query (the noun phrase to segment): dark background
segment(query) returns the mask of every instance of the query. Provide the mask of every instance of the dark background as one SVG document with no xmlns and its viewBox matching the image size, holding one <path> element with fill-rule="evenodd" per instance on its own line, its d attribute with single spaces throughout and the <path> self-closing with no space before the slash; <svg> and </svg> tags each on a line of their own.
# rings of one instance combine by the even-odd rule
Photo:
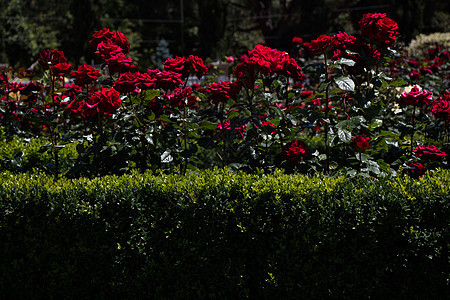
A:
<svg viewBox="0 0 450 300">
<path fill-rule="evenodd" d="M 292 36 L 300 36 L 307 41 L 315 38 L 321 34 L 334 34 L 341 30 L 350 33 L 358 32 L 357 23 L 365 12 L 383 12 L 398 23 L 401 35 L 399 41 L 407 44 L 416 34 L 448 31 L 450 14 L 448 0 L 431 1 L 427 0 L 385 0 L 375 1 L 353 0 L 213 0 L 138 0 L 134 1 L 116 0 L 68 0 L 64 1 L 48 0 L 0 0 L 0 62 L 15 67 L 27 67 L 37 60 L 40 51 L 44 49 L 58 49 L 63 50 L 70 63 L 76 65 L 83 62 L 92 63 L 100 62 L 88 42 L 93 32 L 105 27 L 125 33 L 131 43 L 131 56 L 140 67 L 155 66 L 155 61 L 169 55 L 181 55 L 194 54 L 204 58 L 218 59 L 230 55 L 241 55 L 258 43 L 280 49 L 289 49 Z M 167 47 L 162 46 L 162 38 L 168 43 Z"/>
</svg>

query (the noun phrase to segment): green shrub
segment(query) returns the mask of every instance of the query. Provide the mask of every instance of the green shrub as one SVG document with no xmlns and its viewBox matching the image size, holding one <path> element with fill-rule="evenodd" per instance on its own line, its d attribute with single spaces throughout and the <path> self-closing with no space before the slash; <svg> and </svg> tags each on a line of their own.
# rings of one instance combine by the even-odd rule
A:
<svg viewBox="0 0 450 300">
<path fill-rule="evenodd" d="M 196 299 L 240 299 L 244 298 L 323 299 L 391 298 L 400 299 L 442 299 L 448 290 L 449 192 L 450 172 L 441 170 L 416 180 L 400 176 L 392 180 L 384 179 L 288 175 L 277 171 L 269 175 L 252 175 L 215 169 L 185 176 L 132 173 L 128 175 L 76 180 L 64 179 L 54 182 L 51 175 L 0 173 L 0 272 L 2 296 L 9 299 L 47 298 Z"/>
<path fill-rule="evenodd" d="M 16 138 L 11 140 L 0 140 L 0 170 L 17 171 L 23 172 L 40 170 L 41 171 L 51 172 L 52 167 L 50 162 L 52 162 L 51 153 L 43 150 L 46 150 L 47 141 L 41 138 Z M 76 151 L 76 143 L 64 145 L 66 146 L 59 151 L 60 155 L 61 169 L 65 172 L 73 164 L 78 155 Z"/>
</svg>

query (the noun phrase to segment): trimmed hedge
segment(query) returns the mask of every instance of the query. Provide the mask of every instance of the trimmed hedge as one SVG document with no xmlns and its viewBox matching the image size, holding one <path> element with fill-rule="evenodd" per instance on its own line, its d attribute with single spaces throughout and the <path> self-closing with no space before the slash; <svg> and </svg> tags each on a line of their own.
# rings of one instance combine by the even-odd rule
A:
<svg viewBox="0 0 450 300">
<path fill-rule="evenodd" d="M 287 175 L 277 171 L 270 175 L 235 174 L 225 169 L 190 174 L 186 176 L 140 174 L 76 180 L 62 179 L 55 182 L 48 175 L 0 173 L 0 291 L 4 299 L 98 299 L 109 298 L 132 299 L 239 299 L 243 298 L 272 299 L 378 298 L 443 299 L 448 291 L 449 194 L 450 172 L 440 170 L 415 180 L 405 176 L 390 180 L 382 179 Z"/>
</svg>

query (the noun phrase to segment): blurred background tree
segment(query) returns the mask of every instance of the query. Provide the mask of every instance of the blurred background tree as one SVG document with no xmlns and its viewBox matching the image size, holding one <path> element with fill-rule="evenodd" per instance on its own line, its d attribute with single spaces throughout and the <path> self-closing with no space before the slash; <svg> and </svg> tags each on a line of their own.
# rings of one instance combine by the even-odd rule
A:
<svg viewBox="0 0 450 300">
<path fill-rule="evenodd" d="M 39 52 L 43 49 L 62 49 L 71 63 L 76 65 L 83 62 L 92 63 L 100 63 L 88 43 L 94 31 L 106 27 L 124 32 L 131 43 L 131 57 L 142 67 L 156 67 L 156 49 L 163 39 L 168 42 L 168 50 L 173 55 L 195 54 L 203 58 L 220 58 L 226 55 L 240 55 L 258 43 L 263 43 L 271 47 L 288 50 L 293 36 L 300 36 L 307 41 L 315 38 L 321 34 L 333 34 L 339 31 L 357 32 L 358 27 L 357 23 L 363 14 L 369 12 L 383 12 L 399 23 L 401 35 L 400 40 L 407 43 L 419 33 L 446 32 L 449 28 L 450 11 L 449 2 L 445 0 L 428 1 L 424 0 L 302 0 L 156 0 L 152 1 L 142 0 L 129 1 L 119 0 L 0 0 L 0 63 L 5 63 L 11 66 L 31 66 L 38 58 Z"/>
</svg>

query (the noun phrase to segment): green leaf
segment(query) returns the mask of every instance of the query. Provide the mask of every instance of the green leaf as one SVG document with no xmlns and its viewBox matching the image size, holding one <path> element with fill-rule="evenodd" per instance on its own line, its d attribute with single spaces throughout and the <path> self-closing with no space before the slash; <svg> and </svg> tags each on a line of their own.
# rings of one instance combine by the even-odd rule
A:
<svg viewBox="0 0 450 300">
<path fill-rule="evenodd" d="M 154 112 L 153 112 L 147 117 L 147 121 L 151 121 L 155 120 L 156 117 Z"/>
<path fill-rule="evenodd" d="M 271 109 L 275 110 L 280 117 L 283 117 L 283 114 L 281 110 L 278 106 L 270 106 Z"/>
<path fill-rule="evenodd" d="M 356 62 L 350 59 L 345 58 L 341 58 L 341 59 L 335 62 L 335 64 L 337 64 L 349 66 L 354 66 Z"/>
<path fill-rule="evenodd" d="M 392 82 L 388 85 L 390 86 L 397 87 L 401 87 L 407 85 L 407 83 L 402 79 L 399 80 L 394 82 Z"/>
<path fill-rule="evenodd" d="M 132 104 L 140 104 L 141 102 L 141 100 L 139 96 L 135 95 L 133 96 L 129 96 Z"/>
<path fill-rule="evenodd" d="M 170 120 L 168 116 L 166 115 L 162 115 L 158 117 L 158 120 L 166 122 L 170 122 Z"/>
<path fill-rule="evenodd" d="M 143 126 L 143 124 L 137 117 L 133 120 L 133 124 L 135 127 L 139 127 Z"/>
<path fill-rule="evenodd" d="M 337 133 L 338 136 L 340 140 L 344 143 L 349 143 L 351 140 L 352 136 L 351 132 L 345 129 L 342 129 L 338 128 Z"/>
<path fill-rule="evenodd" d="M 346 76 L 342 76 L 334 79 L 335 83 L 337 84 L 339 88 L 345 91 L 349 91 L 353 92 L 355 89 L 355 84 L 353 81 L 353 80 Z"/>
<path fill-rule="evenodd" d="M 349 119 L 339 122 L 336 126 L 336 128 L 344 129 L 348 129 L 350 130 L 358 126 L 366 121 L 364 117 L 362 116 L 356 116 Z"/>
<path fill-rule="evenodd" d="M 369 130 L 371 130 L 377 128 L 383 125 L 381 124 L 383 123 L 382 120 L 378 119 L 375 119 L 372 123 L 371 125 L 370 123 Z"/>
<path fill-rule="evenodd" d="M 200 128 L 208 130 L 215 130 L 217 128 L 218 124 L 208 121 L 204 121 L 200 124 Z"/>
<path fill-rule="evenodd" d="M 150 102 L 151 101 L 155 98 L 160 95 L 160 91 L 155 89 L 151 89 L 153 90 L 147 90 L 145 93 L 144 99 L 146 102 Z"/>
<path fill-rule="evenodd" d="M 330 84 L 330 82 L 328 81 L 321 83 L 317 90 L 318 92 L 325 91 L 328 87 Z"/>
<path fill-rule="evenodd" d="M 239 116 L 239 112 L 237 111 L 231 111 L 230 113 L 229 111 L 228 117 L 230 120 L 238 116 Z"/>
</svg>

